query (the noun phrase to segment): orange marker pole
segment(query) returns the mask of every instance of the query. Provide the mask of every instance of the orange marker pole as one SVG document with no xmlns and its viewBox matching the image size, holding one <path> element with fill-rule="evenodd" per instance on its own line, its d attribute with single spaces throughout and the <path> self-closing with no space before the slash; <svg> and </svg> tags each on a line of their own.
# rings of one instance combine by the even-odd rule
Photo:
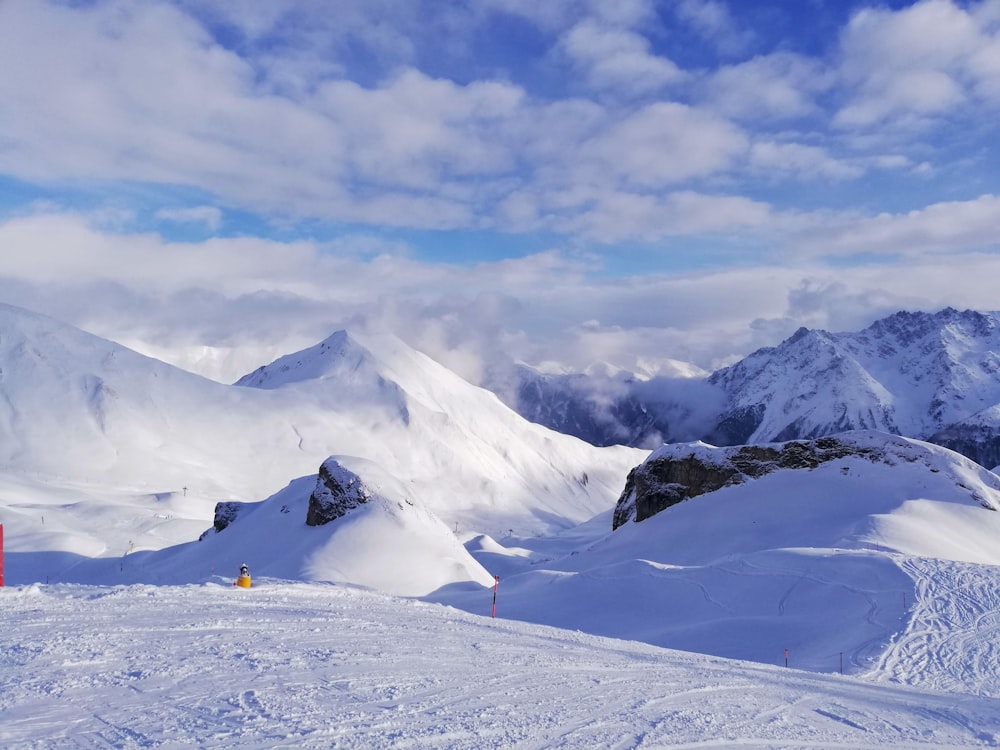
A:
<svg viewBox="0 0 1000 750">
<path fill-rule="evenodd" d="M 495 579 L 493 593 L 493 600 L 491 616 L 495 618 L 496 606 L 496 596 L 499 579 L 499 576 L 494 576 Z"/>
</svg>

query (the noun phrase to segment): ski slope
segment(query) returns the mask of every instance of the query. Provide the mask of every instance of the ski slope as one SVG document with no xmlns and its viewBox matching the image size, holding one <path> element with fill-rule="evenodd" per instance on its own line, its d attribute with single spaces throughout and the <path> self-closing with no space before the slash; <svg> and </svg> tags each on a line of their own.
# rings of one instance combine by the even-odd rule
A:
<svg viewBox="0 0 1000 750">
<path fill-rule="evenodd" d="M 867 677 L 874 680 L 898 682 L 945 691 L 963 692 L 1000 698 L 1000 567 L 925 558 L 904 558 L 899 565 L 914 581 L 916 590 L 906 629 L 895 637 Z"/>
<path fill-rule="evenodd" d="M 729 660 L 482 616 L 349 587 L 267 580 L 246 591 L 216 579 L 200 585 L 99 587 L 66 584 L 0 589 L 5 621 L 0 636 L 0 745 L 6 748 L 88 747 L 337 748 L 571 748 L 812 747 L 835 748 L 995 747 L 1000 741 L 1000 701 L 992 697 L 947 693 Z M 483 592 L 483 610 L 489 611 L 489 592 Z"/>
</svg>

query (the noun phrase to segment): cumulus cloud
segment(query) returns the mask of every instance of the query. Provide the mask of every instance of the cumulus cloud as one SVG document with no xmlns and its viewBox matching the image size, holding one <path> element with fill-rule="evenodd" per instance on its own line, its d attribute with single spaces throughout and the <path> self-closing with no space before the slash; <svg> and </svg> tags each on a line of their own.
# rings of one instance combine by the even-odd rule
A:
<svg viewBox="0 0 1000 750">
<path fill-rule="evenodd" d="M 819 61 L 786 52 L 779 52 L 774 54 L 757 56 L 749 60 L 722 67 L 708 75 L 698 93 L 701 99 L 715 110 L 727 116 L 746 120 L 787 119 L 816 114 L 821 111 L 816 99 L 817 95 L 832 85 L 831 74 Z"/>
<path fill-rule="evenodd" d="M 581 14 L 603 23 L 625 28 L 634 26 L 655 15 L 653 0 L 621 0 L 611 3 L 600 0 L 548 0 L 542 3 L 535 0 L 484 0 L 482 5 L 492 11 L 499 11 L 524 18 L 551 32 L 570 27 Z"/>
<path fill-rule="evenodd" d="M 973 92 L 986 96 L 994 96 L 998 35 L 983 9 L 988 3 L 975 4 L 972 9 L 961 7 L 951 0 L 923 0 L 896 12 L 875 7 L 862 9 L 853 16 L 842 34 L 841 45 L 842 59 L 840 73 L 852 93 L 836 115 L 836 121 L 840 126 L 872 125 L 893 118 L 917 117 L 942 115 L 965 103 Z"/>
<path fill-rule="evenodd" d="M 660 187 L 674 184 L 693 177 L 703 177 L 727 169 L 747 150 L 748 138 L 742 130 L 726 120 L 690 106 L 672 102 L 660 102 L 644 107 L 582 145 L 579 164 L 585 169 L 594 169 L 595 179 L 616 178 L 624 183 L 642 187 Z"/>
<path fill-rule="evenodd" d="M 357 252 L 343 252 L 352 242 L 346 237 L 335 254 L 314 243 L 280 243 L 241 239 L 178 243 L 150 235 L 111 233 L 90 226 L 81 216 L 39 215 L 0 223 L 0 246 L 11 250 L 0 269 L 0 299 L 48 314 L 164 359 L 228 382 L 276 356 L 313 344 L 339 328 L 390 331 L 476 382 L 514 360 L 580 371 L 598 361 L 646 374 L 676 374 L 680 360 L 711 371 L 761 346 L 774 345 L 800 325 L 852 331 L 897 308 L 934 309 L 948 305 L 989 309 L 995 305 L 994 279 L 1000 271 L 998 256 L 969 250 L 908 258 L 906 262 L 830 268 L 815 260 L 692 272 L 653 272 L 603 281 L 594 275 L 594 261 L 555 251 L 495 262 L 460 265 L 429 263 L 409 256 L 407 249 L 360 236 Z"/>
<path fill-rule="evenodd" d="M 842 36 L 839 69 L 801 54 L 775 51 L 703 72 L 696 80 L 651 45 L 658 10 L 646 0 L 613 4 L 564 0 L 550 4 L 496 0 L 479 8 L 350 1 L 333 14 L 313 0 L 239 9 L 225 2 L 142 3 L 126 0 L 73 4 L 11 0 L 0 5 L 0 98 L 9 105 L 0 126 L 0 171 L 20 179 L 50 184 L 124 181 L 192 188 L 227 206 L 292 220 L 299 218 L 424 230 L 581 231 L 584 241 L 652 240 L 681 229 L 710 231 L 721 222 L 687 219 L 671 210 L 681 194 L 727 193 L 733 226 L 760 225 L 762 199 L 737 183 L 748 174 L 770 181 L 856 178 L 885 151 L 885 145 L 824 138 L 821 132 L 768 132 L 773 123 L 821 116 L 825 97 L 843 101 L 836 120 L 846 128 L 862 127 L 905 113 L 930 115 L 973 96 L 985 96 L 996 80 L 996 23 L 981 4 L 963 10 L 948 0 L 925 0 L 899 12 L 872 8 L 855 14 Z M 586 81 L 597 100 L 568 96 L 568 86 L 543 95 L 501 72 L 460 81 L 420 69 L 433 35 L 421 26 L 463 38 L 477 32 L 498 12 L 530 20 Z M 723 3 L 684 3 L 671 6 L 690 24 L 721 39 L 736 28 Z M 349 50 L 358 45 L 373 57 L 399 42 L 388 64 L 352 78 Z M 908 143 L 899 143 L 897 157 L 915 164 L 933 164 Z M 212 32 L 220 27 L 239 41 L 226 47 Z M 199 208 L 206 229 L 218 229 L 220 220 Z M 159 213 L 163 220 L 194 222 L 195 215 Z"/>
<path fill-rule="evenodd" d="M 724 234 L 763 227 L 768 224 L 772 214 L 769 205 L 740 196 L 710 195 L 687 191 L 680 191 L 660 197 L 647 194 L 619 191 L 597 196 L 593 206 L 569 221 L 575 222 L 572 231 L 602 242 L 614 242 L 633 237 L 653 241 L 672 236 L 707 234 Z"/>
<path fill-rule="evenodd" d="M 681 81 L 686 75 L 671 61 L 651 53 L 648 41 L 641 35 L 631 30 L 609 27 L 590 19 L 578 23 L 561 38 L 560 48 L 578 70 L 582 72 L 591 86 L 597 89 L 638 94 L 657 91 L 671 84 Z"/>
</svg>

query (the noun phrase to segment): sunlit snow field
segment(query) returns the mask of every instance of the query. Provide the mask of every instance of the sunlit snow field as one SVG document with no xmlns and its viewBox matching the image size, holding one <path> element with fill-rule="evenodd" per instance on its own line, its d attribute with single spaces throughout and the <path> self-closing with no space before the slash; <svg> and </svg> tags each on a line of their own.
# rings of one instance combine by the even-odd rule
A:
<svg viewBox="0 0 1000 750">
<path fill-rule="evenodd" d="M 812 469 L 784 469 L 695 497 L 643 521 L 611 530 L 611 514 L 628 472 L 649 453 L 629 448 L 597 448 L 524 421 L 495 399 L 391 338 L 360 342 L 339 333 L 277 368 L 256 387 L 212 383 L 23 311 L 0 308 L 4 322 L 1 426 L 14 436 L 0 445 L 0 522 L 5 526 L 5 588 L 0 589 L 0 747 L 337 747 L 550 748 L 995 746 L 1000 744 L 1000 545 L 1000 477 L 944 448 L 873 431 L 838 436 L 851 450 Z M 305 524 L 318 468 L 333 455 L 337 472 L 369 486 L 370 500 L 325 526 Z M 213 529 L 213 509 L 219 500 L 245 501 L 227 528 Z M 237 590 L 231 582 L 245 561 L 256 586 Z M 711 457 L 719 449 L 693 444 L 663 449 Z M 497 618 L 490 617 L 497 575 Z"/>
<path fill-rule="evenodd" d="M 481 616 L 343 586 L 267 580 L 251 590 L 236 590 L 227 581 L 181 586 L 94 587 L 81 585 L 22 586 L 0 591 L 5 626 L 0 634 L 0 744 L 6 748 L 88 747 L 587 748 L 771 747 L 946 747 L 995 746 L 1000 738 L 1000 702 L 991 697 L 941 692 L 729 660 Z"/>
</svg>

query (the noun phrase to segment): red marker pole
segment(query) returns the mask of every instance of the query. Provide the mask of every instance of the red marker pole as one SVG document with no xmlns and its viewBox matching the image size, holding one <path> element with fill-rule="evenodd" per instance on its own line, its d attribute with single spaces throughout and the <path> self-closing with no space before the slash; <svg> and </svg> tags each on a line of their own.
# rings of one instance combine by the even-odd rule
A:
<svg viewBox="0 0 1000 750">
<path fill-rule="evenodd" d="M 496 596 L 499 579 L 499 576 L 494 576 L 495 579 L 493 593 L 493 600 L 491 616 L 495 618 L 496 606 Z"/>
<path fill-rule="evenodd" d="M 785 663 L 785 667 L 788 667 L 789 650 L 786 647 L 784 650 Z"/>
<path fill-rule="evenodd" d="M 4 577 L 3 572 L 4 568 L 3 539 L 3 526 L 4 525 L 0 524 L 0 587 L 4 587 Z"/>
</svg>

